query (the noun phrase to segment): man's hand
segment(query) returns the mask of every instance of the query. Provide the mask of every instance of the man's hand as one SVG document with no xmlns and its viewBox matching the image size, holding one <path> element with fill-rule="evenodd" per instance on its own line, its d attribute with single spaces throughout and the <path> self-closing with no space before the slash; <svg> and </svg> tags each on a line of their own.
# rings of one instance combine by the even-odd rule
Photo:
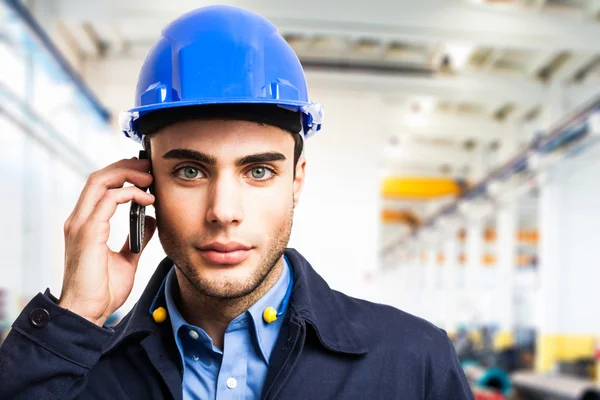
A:
<svg viewBox="0 0 600 400">
<path fill-rule="evenodd" d="M 135 254 L 129 250 L 129 240 L 126 241 L 120 252 L 112 252 L 107 245 L 110 231 L 109 219 L 114 215 L 118 205 L 133 201 L 143 206 L 154 204 L 154 196 L 134 186 L 122 187 L 127 182 L 140 187 L 147 187 L 152 183 L 153 177 L 145 171 L 150 171 L 150 161 L 133 158 L 119 161 L 91 174 L 73 211 L 64 224 L 65 244 L 65 270 L 61 295 L 58 305 L 78 314 L 99 326 L 103 325 L 107 318 L 125 302 L 132 289 L 136 270 L 141 253 Z M 156 228 L 156 220 L 146 216 L 143 249 L 151 238 Z"/>
</svg>

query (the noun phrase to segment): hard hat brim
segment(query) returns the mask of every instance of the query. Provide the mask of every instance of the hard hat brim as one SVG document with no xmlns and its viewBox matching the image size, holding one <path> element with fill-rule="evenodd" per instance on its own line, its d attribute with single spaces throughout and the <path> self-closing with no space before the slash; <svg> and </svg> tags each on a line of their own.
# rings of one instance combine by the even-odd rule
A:
<svg viewBox="0 0 600 400">
<path fill-rule="evenodd" d="M 119 125 L 121 130 L 125 136 L 141 144 L 143 135 L 138 130 L 136 121 L 141 117 L 151 112 L 163 109 L 179 107 L 224 104 L 267 104 L 276 105 L 280 107 L 302 112 L 303 116 L 303 130 L 305 139 L 311 136 L 321 129 L 323 118 L 323 108 L 321 104 L 291 100 L 269 99 L 254 99 L 250 98 L 238 99 L 207 99 L 188 101 L 167 102 L 131 108 L 130 110 L 119 113 Z"/>
</svg>

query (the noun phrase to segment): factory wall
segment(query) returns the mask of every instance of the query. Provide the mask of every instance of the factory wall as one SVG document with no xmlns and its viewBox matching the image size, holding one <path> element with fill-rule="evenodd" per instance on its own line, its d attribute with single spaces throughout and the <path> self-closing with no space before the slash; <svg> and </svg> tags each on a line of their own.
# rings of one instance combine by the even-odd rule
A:
<svg viewBox="0 0 600 400">
<path fill-rule="evenodd" d="M 312 93 L 313 98 L 325 104 L 326 126 L 323 131 L 306 142 L 307 172 L 306 186 L 295 215 L 293 232 L 290 246 L 295 247 L 303 253 L 323 277 L 336 289 L 357 297 L 367 297 L 369 283 L 363 278 L 379 268 L 378 252 L 380 247 L 379 226 L 380 205 L 378 161 L 382 146 L 381 128 L 377 126 L 379 105 L 377 98 L 361 97 L 348 98 L 340 94 L 317 90 Z M 351 119 L 347 115 L 360 110 L 364 117 Z"/>
<path fill-rule="evenodd" d="M 75 205 L 89 173 L 128 153 L 127 146 L 119 145 L 120 136 L 109 127 L 98 111 L 73 80 L 40 43 L 32 39 L 32 34 L 19 19 L 5 9 L 3 3 L 0 7 L 0 112 L 0 209 L 4 210 L 0 227 L 0 251 L 2 258 L 0 265 L 0 338 L 28 301 L 36 294 L 49 288 L 56 297 L 60 294 L 64 264 L 64 246 L 63 225 Z M 112 233 L 122 244 L 127 234 L 127 226 L 117 226 Z"/>
<path fill-rule="evenodd" d="M 600 331 L 600 310 L 591 300 L 598 291 L 600 247 L 598 243 L 598 226 L 600 226 L 600 188 L 597 183 L 600 172 L 600 148 L 595 146 L 577 157 L 565 160 L 550 172 L 548 183 L 541 191 L 540 221 L 541 225 L 540 278 L 540 300 L 537 311 L 539 357 L 537 365 L 538 369 L 544 371 L 551 368 L 549 361 L 554 358 L 565 360 L 592 356 L 596 345 L 596 338 Z"/>
</svg>

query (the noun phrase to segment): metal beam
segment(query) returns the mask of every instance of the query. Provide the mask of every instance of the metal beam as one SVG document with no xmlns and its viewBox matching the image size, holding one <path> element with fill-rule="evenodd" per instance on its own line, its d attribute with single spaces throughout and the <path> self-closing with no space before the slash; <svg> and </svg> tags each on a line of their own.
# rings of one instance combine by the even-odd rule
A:
<svg viewBox="0 0 600 400">
<path fill-rule="evenodd" d="M 404 163 L 395 161 L 389 162 L 389 166 L 383 169 L 385 172 L 384 176 L 397 176 L 401 175 L 412 176 L 421 176 L 425 177 L 434 176 L 439 177 L 441 176 L 450 178 L 458 175 L 458 171 L 451 170 L 446 173 L 441 171 L 440 165 L 431 164 L 427 165 L 420 165 L 416 163 L 412 163 L 407 160 Z"/>
<path fill-rule="evenodd" d="M 65 58 L 37 21 L 23 4 L 17 0 L 7 0 L 6 2 L 19 17 L 20 20 L 32 31 L 33 35 L 48 54 L 73 82 L 73 83 L 90 102 L 92 106 L 98 113 L 101 119 L 108 121 L 110 119 L 110 115 L 104 106 L 99 102 L 94 93 L 91 92 L 88 87 L 83 81 L 79 75 Z"/>
<path fill-rule="evenodd" d="M 390 115 L 389 122 L 389 128 L 392 133 L 405 134 L 412 137 L 422 137 L 434 139 L 440 138 L 449 140 L 454 142 L 458 141 L 475 140 L 488 143 L 497 140 L 501 140 L 513 133 L 513 126 L 506 124 L 495 122 L 489 118 L 449 116 L 432 115 L 420 124 L 411 124 L 405 121 L 400 117 L 394 117 L 394 111 L 391 106 L 387 111 Z"/>
<path fill-rule="evenodd" d="M 306 75 L 310 86 L 318 87 L 337 87 L 362 93 L 369 92 L 375 92 L 383 94 L 418 95 L 430 95 L 442 100 L 447 100 L 455 102 L 474 102 L 486 105 L 511 102 L 518 106 L 529 107 L 540 103 L 547 94 L 547 89 L 541 84 L 526 78 L 492 76 L 484 74 L 474 74 L 455 76 L 434 75 L 430 77 L 416 76 L 388 76 L 372 74 L 337 73 L 314 71 L 307 71 Z"/>
<path fill-rule="evenodd" d="M 240 6 L 259 13 L 273 21 L 282 32 L 293 32 L 314 35 L 330 35 L 361 38 L 374 37 L 384 40 L 417 42 L 435 44 L 442 42 L 456 42 L 481 46 L 508 48 L 595 52 L 600 51 L 600 26 L 596 22 L 525 10 L 494 9 L 488 6 L 456 1 L 438 0 L 403 1 L 371 0 L 368 5 L 370 11 L 365 13 L 365 3 L 356 1 L 352 2 L 309 0 L 303 2 L 259 0 L 229 0 L 224 3 Z M 108 20 L 128 26 L 137 31 L 156 36 L 164 25 L 188 10 L 198 7 L 199 3 L 194 0 L 182 0 L 175 2 L 136 0 L 105 0 L 101 2 L 82 2 L 78 0 L 53 0 L 59 17 L 64 19 L 87 20 Z M 140 31 L 140 23 L 146 27 Z"/>
<path fill-rule="evenodd" d="M 64 24 L 64 28 L 69 35 L 72 40 L 74 41 L 80 52 L 93 59 L 99 58 L 100 53 L 99 44 L 91 37 L 88 31 L 84 27 L 83 23 L 77 22 L 68 22 Z"/>
<path fill-rule="evenodd" d="M 583 84 L 571 85 L 565 89 L 564 101 L 566 110 L 568 112 L 573 112 L 583 104 L 598 98 L 598 93 L 600 93 L 600 80 L 591 80 Z"/>
<path fill-rule="evenodd" d="M 535 55 L 525 67 L 526 74 L 530 76 L 533 75 L 541 69 L 548 65 L 552 61 L 556 55 L 556 52 L 551 50 L 543 50 L 536 53 Z"/>
<path fill-rule="evenodd" d="M 411 144 L 395 148 L 386 148 L 385 153 L 385 166 L 389 169 L 395 171 L 401 171 L 403 167 L 415 168 L 436 165 L 440 166 L 444 165 L 448 165 L 454 168 L 472 167 L 477 161 L 477 152 L 471 152 L 454 148 L 448 149 L 438 146 Z"/>
<path fill-rule="evenodd" d="M 484 65 L 482 66 L 482 70 L 486 71 L 490 71 L 494 68 L 497 61 L 502 57 L 504 53 L 504 49 L 503 49 L 496 48 L 491 50 L 491 54 L 489 56 L 485 61 Z"/>
<path fill-rule="evenodd" d="M 562 82 L 567 82 L 573 78 L 577 72 L 595 60 L 598 56 L 597 54 L 583 53 L 576 53 L 571 56 L 552 76 L 552 80 Z"/>
<path fill-rule="evenodd" d="M 425 176 L 442 176 L 468 178 L 471 178 L 474 166 L 470 163 L 464 160 L 460 163 L 442 162 L 447 160 L 435 160 L 439 164 L 435 164 L 433 160 L 426 160 L 422 159 L 418 160 L 412 159 L 389 161 L 387 169 L 391 174 L 398 175 Z M 449 172 L 442 172 L 442 165 L 445 167 L 450 167 Z"/>
<path fill-rule="evenodd" d="M 93 23 L 94 28 L 100 36 L 101 40 L 105 42 L 105 47 L 103 57 L 105 57 L 107 53 L 119 55 L 123 54 L 127 47 L 127 43 L 114 24 L 106 22 L 102 22 L 98 23 Z"/>
<path fill-rule="evenodd" d="M 482 104 L 487 107 L 511 102 L 525 108 L 530 108 L 540 103 L 547 95 L 547 89 L 542 84 L 526 78 L 492 76 L 484 74 L 466 74 L 458 76 L 435 75 L 431 76 L 399 75 L 390 76 L 383 74 L 375 74 L 321 71 L 307 68 L 306 73 L 309 87 L 316 90 L 323 89 L 341 91 L 355 95 L 377 95 L 405 97 L 416 95 L 433 96 L 441 100 Z M 94 75 L 102 76 L 102 85 L 134 85 L 143 57 L 136 52 L 131 58 L 111 58 L 90 62 L 86 67 L 86 76 L 93 79 Z"/>
</svg>

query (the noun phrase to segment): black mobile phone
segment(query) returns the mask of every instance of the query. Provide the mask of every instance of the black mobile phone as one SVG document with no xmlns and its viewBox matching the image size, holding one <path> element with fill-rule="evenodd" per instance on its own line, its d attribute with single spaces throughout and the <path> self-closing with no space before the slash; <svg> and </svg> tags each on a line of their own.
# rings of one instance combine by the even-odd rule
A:
<svg viewBox="0 0 600 400">
<path fill-rule="evenodd" d="M 131 253 L 140 253 L 142 246 L 144 237 L 145 215 L 145 207 L 133 201 L 132 200 L 129 219 L 130 225 L 129 245 Z M 144 150 L 139 151 L 139 159 L 148 159 L 148 153 Z M 139 188 L 145 191 L 149 188 Z"/>
</svg>

